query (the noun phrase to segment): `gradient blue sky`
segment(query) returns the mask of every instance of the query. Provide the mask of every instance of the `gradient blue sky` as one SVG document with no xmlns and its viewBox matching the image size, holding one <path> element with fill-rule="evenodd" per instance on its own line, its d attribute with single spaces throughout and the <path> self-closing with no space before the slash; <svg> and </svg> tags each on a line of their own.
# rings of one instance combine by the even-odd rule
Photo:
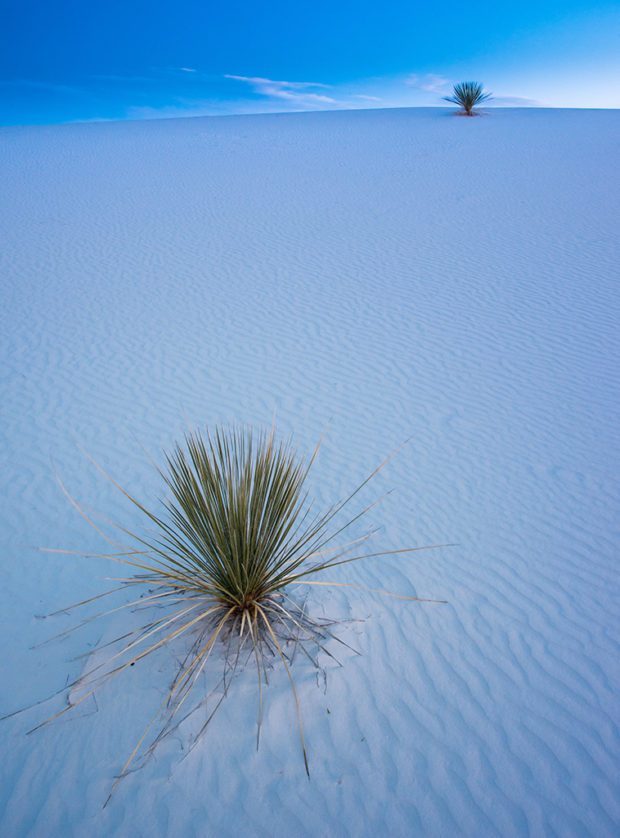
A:
<svg viewBox="0 0 620 838">
<path fill-rule="evenodd" d="M 495 95 L 494 105 L 539 105 L 559 107 L 620 107 L 620 5 L 616 2 L 584 2 L 577 0 L 505 0 L 490 2 L 445 0 L 440 4 L 395 0 L 312 0 L 251 2 L 199 0 L 3 0 L 3 47 L 0 53 L 0 125 L 77 121 L 346 108 L 439 105 L 454 81 L 481 80 Z"/>
</svg>

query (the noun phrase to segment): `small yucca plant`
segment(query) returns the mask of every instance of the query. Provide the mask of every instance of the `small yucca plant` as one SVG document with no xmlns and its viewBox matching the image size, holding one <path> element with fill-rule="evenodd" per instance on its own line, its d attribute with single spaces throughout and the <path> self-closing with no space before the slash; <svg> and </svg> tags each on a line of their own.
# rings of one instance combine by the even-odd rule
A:
<svg viewBox="0 0 620 838">
<path fill-rule="evenodd" d="M 444 97 L 446 101 L 452 102 L 460 106 L 466 115 L 472 116 L 472 109 L 477 105 L 492 98 L 492 93 L 484 92 L 482 84 L 475 82 L 465 82 L 453 85 L 453 95 Z"/>
<path fill-rule="evenodd" d="M 290 668 L 291 656 L 286 647 L 301 647 L 318 666 L 308 650 L 313 646 L 334 657 L 324 644 L 326 638 L 338 639 L 329 631 L 330 621 L 312 619 L 290 591 L 295 586 L 340 584 L 312 579 L 319 573 L 340 564 L 387 553 L 362 553 L 354 550 L 367 535 L 343 545 L 333 542 L 371 507 L 338 525 L 335 520 L 343 508 L 390 458 L 371 474 L 347 499 L 316 515 L 307 501 L 305 482 L 321 442 L 306 465 L 289 443 L 277 443 L 273 433 L 254 435 L 244 427 L 186 434 L 184 446 L 177 445 L 167 458 L 167 469 L 160 472 L 171 494 L 160 515 L 153 514 L 112 481 L 147 517 L 156 534 L 145 538 L 118 528 L 138 542 L 136 550 L 105 536 L 118 552 L 103 556 L 127 566 L 137 575 L 121 579 L 121 587 L 97 596 L 94 600 L 130 586 L 147 586 L 147 593 L 129 603 L 91 617 L 68 631 L 122 608 L 167 605 L 164 615 L 108 644 L 114 653 L 61 690 L 71 693 L 69 705 L 33 729 L 43 726 L 83 701 L 114 676 L 181 636 L 188 638 L 184 659 L 165 699 L 127 761 L 109 796 L 125 773 L 152 725 L 161 717 L 162 727 L 147 751 L 147 755 L 162 738 L 207 701 L 203 692 L 182 719 L 179 714 L 216 646 L 224 651 L 223 693 L 194 740 L 195 744 L 222 700 L 239 665 L 253 659 L 258 676 L 259 696 L 257 743 L 260 735 L 263 681 L 267 679 L 266 657 L 281 660 L 288 674 L 296 702 L 305 768 L 309 772 L 300 708 Z M 85 511 L 70 497 L 70 501 L 95 526 Z M 422 547 L 391 551 L 397 553 L 430 548 Z"/>
</svg>

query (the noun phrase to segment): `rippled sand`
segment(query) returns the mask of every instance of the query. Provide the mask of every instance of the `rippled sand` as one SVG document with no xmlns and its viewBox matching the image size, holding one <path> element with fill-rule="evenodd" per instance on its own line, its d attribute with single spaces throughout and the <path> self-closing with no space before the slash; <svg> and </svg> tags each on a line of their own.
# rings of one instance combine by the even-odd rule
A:
<svg viewBox="0 0 620 838">
<path fill-rule="evenodd" d="M 29 647 L 74 624 L 77 615 L 35 619 L 98 592 L 116 569 L 97 559 L 36 552 L 33 545 L 101 553 L 103 541 L 66 502 L 54 472 L 81 502 L 132 528 L 142 522 L 75 446 L 76 440 L 127 489 L 152 503 L 162 487 L 143 447 L 157 459 L 187 425 L 235 421 L 277 425 L 310 452 L 329 419 L 329 431 L 310 483 L 319 504 L 328 505 L 356 485 L 407 437 L 410 441 L 368 487 L 360 504 L 394 490 L 369 516 L 377 549 L 456 541 L 456 547 L 344 566 L 334 580 L 449 600 L 446 606 L 422 605 L 343 588 L 313 592 L 310 605 L 316 614 L 364 620 L 341 626 L 342 637 L 363 655 L 345 654 L 343 669 L 324 658 L 326 681 L 300 655 L 293 665 L 306 729 L 312 779 L 306 780 L 287 674 L 275 669 L 267 691 L 260 751 L 256 751 L 256 673 L 240 675 L 201 743 L 186 759 L 182 734 L 122 782 L 106 810 L 101 809 L 111 785 L 166 692 L 175 667 L 172 652 L 125 673 L 73 717 L 25 736 L 27 730 L 63 706 L 63 697 L 0 724 L 0 831 L 7 836 L 368 836 L 617 836 L 620 822 L 618 577 L 619 317 L 617 236 L 620 112 L 495 109 L 479 120 L 456 119 L 436 108 L 1 129 L 0 227 L 3 493 L 0 506 L 2 633 L 0 714 L 46 696 L 80 673 L 83 662 L 70 660 L 124 629 L 128 617 L 111 616 L 36 651 Z"/>
</svg>

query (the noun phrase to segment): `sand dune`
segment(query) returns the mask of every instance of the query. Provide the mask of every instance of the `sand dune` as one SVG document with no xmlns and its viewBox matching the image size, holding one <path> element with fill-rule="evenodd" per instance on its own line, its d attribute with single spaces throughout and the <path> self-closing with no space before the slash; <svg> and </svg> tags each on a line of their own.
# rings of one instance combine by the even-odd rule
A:
<svg viewBox="0 0 620 838">
<path fill-rule="evenodd" d="M 319 502 L 328 504 L 356 485 L 405 438 L 412 437 L 359 502 L 395 490 L 371 515 L 377 550 L 451 541 L 458 547 L 344 567 L 334 579 L 449 601 L 445 607 L 413 604 L 348 588 L 313 596 L 315 612 L 365 620 L 343 625 L 343 636 L 364 654 L 347 654 L 342 670 L 325 661 L 326 683 L 301 658 L 294 663 L 313 776 L 305 777 L 287 674 L 274 670 L 259 751 L 255 751 L 256 689 L 254 672 L 239 677 L 203 740 L 185 759 L 185 729 L 121 784 L 108 808 L 101 809 L 113 781 L 166 692 L 174 662 L 171 652 L 105 687 L 94 703 L 26 737 L 25 732 L 64 704 L 62 699 L 0 723 L 0 830 L 3 835 L 286 836 L 613 836 L 620 827 L 618 696 L 620 692 L 617 579 L 620 352 L 617 244 L 619 112 L 499 109 L 475 120 L 455 119 L 442 109 L 410 109 L 0 129 L 3 188 L 0 200 L 3 501 L 0 507 L 3 629 L 1 714 L 48 695 L 82 671 L 74 657 L 121 630 L 131 616 L 109 618 L 35 651 L 29 647 L 75 623 L 75 617 L 35 618 L 101 591 L 101 578 L 115 574 L 104 561 L 36 552 L 34 545 L 100 553 L 101 539 L 66 502 L 53 471 L 81 502 L 135 529 L 142 522 L 75 446 L 76 440 L 130 491 L 153 502 L 162 488 L 143 447 L 157 458 L 191 424 L 237 421 L 278 426 L 310 451 L 331 422 L 311 483 Z"/>
</svg>

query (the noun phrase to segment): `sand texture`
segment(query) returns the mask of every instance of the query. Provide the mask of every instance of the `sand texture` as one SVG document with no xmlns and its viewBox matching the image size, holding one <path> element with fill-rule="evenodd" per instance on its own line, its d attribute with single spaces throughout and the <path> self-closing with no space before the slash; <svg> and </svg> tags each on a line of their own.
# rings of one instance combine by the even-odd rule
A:
<svg viewBox="0 0 620 838">
<path fill-rule="evenodd" d="M 104 560 L 36 551 L 39 546 L 98 553 L 106 544 L 66 501 L 54 472 L 80 502 L 136 530 L 141 517 L 79 451 L 76 441 L 130 492 L 154 505 L 162 485 L 143 447 L 157 462 L 188 425 L 233 421 L 278 427 L 308 453 L 331 422 L 309 485 L 322 508 L 352 489 L 407 437 L 410 441 L 362 494 L 360 505 L 393 490 L 368 516 L 377 550 L 455 541 L 453 548 L 344 565 L 330 578 L 449 602 L 430 607 L 343 588 L 312 592 L 313 613 L 364 620 L 342 625 L 342 637 L 363 653 L 346 653 L 340 669 L 322 655 L 325 678 L 300 655 L 293 666 L 306 727 L 311 779 L 305 776 L 289 679 L 276 667 L 266 692 L 261 748 L 256 752 L 256 674 L 251 668 L 240 676 L 200 744 L 186 756 L 188 729 L 164 742 L 151 760 L 121 783 L 107 809 L 101 808 L 119 771 L 169 688 L 178 648 L 133 668 L 59 721 L 26 736 L 26 731 L 65 705 L 66 696 L 0 723 L 0 834 L 12 838 L 61 836 L 272 836 L 276 838 L 545 836 L 610 838 L 620 832 L 619 637 L 618 580 L 620 345 L 617 236 L 620 213 L 620 111 L 492 110 L 482 119 L 459 119 L 442 109 L 402 109 L 0 129 L 1 419 L 0 589 L 2 622 L 0 714 L 47 696 L 80 674 L 85 660 L 72 660 L 143 617 L 122 612 L 33 651 L 31 647 L 76 623 L 80 614 L 38 617 L 100 592 L 117 570 Z"/>
</svg>

